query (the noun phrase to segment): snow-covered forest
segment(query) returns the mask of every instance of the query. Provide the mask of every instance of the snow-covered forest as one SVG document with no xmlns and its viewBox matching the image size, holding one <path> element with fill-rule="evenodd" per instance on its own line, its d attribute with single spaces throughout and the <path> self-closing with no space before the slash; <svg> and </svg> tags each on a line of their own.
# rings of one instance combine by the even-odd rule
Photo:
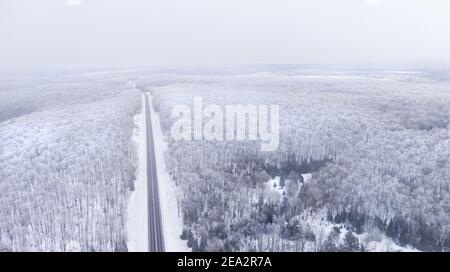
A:
<svg viewBox="0 0 450 272">
<path fill-rule="evenodd" d="M 193 251 L 402 251 L 407 250 L 450 251 L 450 78 L 447 72 L 428 71 L 414 72 L 386 71 L 332 72 L 270 68 L 252 69 L 239 71 L 213 70 L 126 70 L 113 72 L 66 74 L 23 78 L 1 75 L 0 92 L 0 251 L 126 251 L 128 238 L 126 233 L 127 205 L 134 187 L 138 151 L 132 141 L 135 114 L 141 112 L 142 101 L 140 91 L 150 92 L 168 147 L 164 157 L 167 172 L 176 184 L 177 203 L 183 218 L 183 231 L 178 234 Z M 257 141 L 174 141 L 170 136 L 172 106 L 179 104 L 191 105 L 194 97 L 202 97 L 204 104 L 228 105 L 233 104 L 278 104 L 280 109 L 280 146 L 275 152 L 261 152 Z"/>
<path fill-rule="evenodd" d="M 133 116 L 140 108 L 140 93 L 128 85 L 126 75 L 85 73 L 81 75 L 64 75 L 48 78 L 40 76 L 38 82 L 32 79 L 19 79 L 4 81 L 0 87 L 0 251 L 119 251 L 126 250 L 126 238 L 124 230 L 124 220 L 127 200 L 133 185 L 136 161 L 135 151 L 130 141 L 133 127 Z"/>
<path fill-rule="evenodd" d="M 450 83 L 445 73 L 388 71 L 382 72 L 339 72 L 286 71 L 282 72 L 251 73 L 240 75 L 145 77 L 138 83 L 153 94 L 155 107 L 160 113 L 169 144 L 167 159 L 168 170 L 180 189 L 185 228 L 182 236 L 193 250 L 234 251 L 370 251 L 401 250 L 414 249 L 435 251 L 450 250 L 450 174 L 449 169 L 450 147 L 450 133 L 448 127 L 450 119 Z M 171 109 L 176 104 L 192 104 L 193 97 L 202 97 L 205 104 L 280 104 L 281 139 L 280 148 L 275 152 L 260 152 L 255 142 L 174 141 L 170 139 Z M 277 199 L 270 196 L 275 193 L 267 187 L 268 180 L 278 176 L 282 193 Z M 313 177 L 306 183 L 304 176 L 311 173 Z"/>
</svg>

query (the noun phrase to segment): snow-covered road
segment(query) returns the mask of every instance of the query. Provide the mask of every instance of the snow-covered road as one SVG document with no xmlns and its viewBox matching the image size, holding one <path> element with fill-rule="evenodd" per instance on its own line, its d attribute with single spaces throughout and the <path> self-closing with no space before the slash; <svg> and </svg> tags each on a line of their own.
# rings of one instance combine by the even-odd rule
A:
<svg viewBox="0 0 450 272">
<path fill-rule="evenodd" d="M 156 165 L 155 146 L 153 138 L 153 134 L 152 115 L 150 110 L 148 93 L 145 97 L 146 125 L 147 137 L 147 189 L 148 223 L 148 246 L 149 252 L 161 252 L 165 251 L 163 229 L 161 211 L 160 204 L 159 187 L 157 169 Z"/>
<path fill-rule="evenodd" d="M 180 208 L 176 195 L 177 191 L 175 186 L 166 171 L 164 156 L 164 151 L 167 147 L 161 128 L 158 114 L 154 110 L 152 104 L 152 98 L 150 94 L 146 93 L 142 95 L 142 112 L 135 117 L 135 129 L 133 139 L 138 151 L 138 165 L 136 173 L 135 191 L 131 195 L 127 211 L 128 211 L 127 231 L 128 235 L 128 251 L 189 251 L 185 241 L 179 239 L 183 228 Z"/>
</svg>

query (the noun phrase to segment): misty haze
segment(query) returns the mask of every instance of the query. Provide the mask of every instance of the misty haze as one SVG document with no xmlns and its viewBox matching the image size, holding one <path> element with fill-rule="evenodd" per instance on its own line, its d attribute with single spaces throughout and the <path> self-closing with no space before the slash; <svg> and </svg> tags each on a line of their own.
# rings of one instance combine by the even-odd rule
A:
<svg viewBox="0 0 450 272">
<path fill-rule="evenodd" d="M 57 252 L 129 251 L 136 252 L 381 252 L 450 251 L 450 68 L 450 2 L 443 0 L 139 0 L 0 0 L 0 252 L 44 251 Z M 213 267 L 211 260 L 183 260 L 179 266 Z"/>
</svg>

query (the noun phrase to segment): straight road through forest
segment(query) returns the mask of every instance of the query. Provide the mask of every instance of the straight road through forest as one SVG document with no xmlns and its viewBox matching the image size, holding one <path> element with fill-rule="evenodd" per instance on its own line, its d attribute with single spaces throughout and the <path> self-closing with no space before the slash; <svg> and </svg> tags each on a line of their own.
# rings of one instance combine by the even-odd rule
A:
<svg viewBox="0 0 450 272">
<path fill-rule="evenodd" d="M 161 213 L 157 174 L 156 161 L 153 136 L 151 113 L 148 94 L 145 94 L 146 125 L 147 135 L 147 190 L 148 196 L 147 200 L 148 208 L 148 248 L 149 252 L 161 252 L 165 251 L 163 234 Z"/>
</svg>

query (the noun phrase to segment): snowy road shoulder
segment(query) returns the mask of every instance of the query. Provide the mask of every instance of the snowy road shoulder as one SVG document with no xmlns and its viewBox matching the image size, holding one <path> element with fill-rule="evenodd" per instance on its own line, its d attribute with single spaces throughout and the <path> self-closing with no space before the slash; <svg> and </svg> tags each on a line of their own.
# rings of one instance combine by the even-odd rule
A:
<svg viewBox="0 0 450 272">
<path fill-rule="evenodd" d="M 129 251 L 134 252 L 144 252 L 148 251 L 148 225 L 147 184 L 147 175 L 146 171 L 147 163 L 147 156 L 146 152 L 147 148 L 146 117 L 144 99 L 144 95 L 142 95 L 142 111 L 134 117 L 135 128 L 134 126 L 132 141 L 134 145 L 135 145 L 138 157 L 138 162 L 136 172 L 136 179 L 134 185 L 134 190 L 131 194 L 127 208 L 127 217 L 126 228 L 128 240 L 127 246 Z"/>
</svg>

